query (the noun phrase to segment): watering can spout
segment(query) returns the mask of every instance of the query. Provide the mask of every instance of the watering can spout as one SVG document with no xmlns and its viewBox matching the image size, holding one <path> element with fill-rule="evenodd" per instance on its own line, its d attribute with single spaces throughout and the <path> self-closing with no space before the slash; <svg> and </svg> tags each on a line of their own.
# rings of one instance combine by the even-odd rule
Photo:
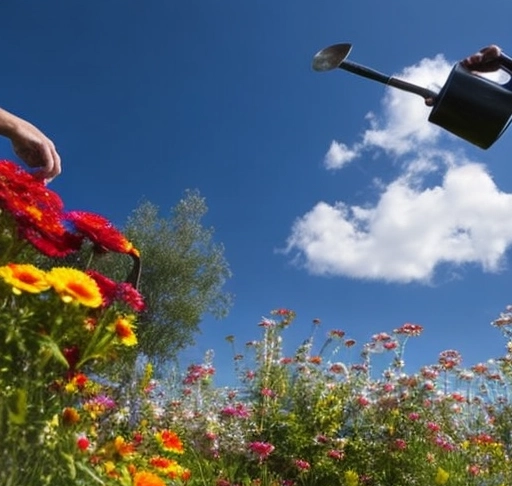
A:
<svg viewBox="0 0 512 486">
<path fill-rule="evenodd" d="M 321 50 L 314 56 L 312 66 L 315 71 L 327 71 L 339 68 L 402 90 L 416 94 L 427 100 L 435 101 L 437 94 L 433 91 L 393 77 L 384 74 L 346 59 L 352 49 L 352 45 L 347 43 L 333 45 Z"/>
</svg>

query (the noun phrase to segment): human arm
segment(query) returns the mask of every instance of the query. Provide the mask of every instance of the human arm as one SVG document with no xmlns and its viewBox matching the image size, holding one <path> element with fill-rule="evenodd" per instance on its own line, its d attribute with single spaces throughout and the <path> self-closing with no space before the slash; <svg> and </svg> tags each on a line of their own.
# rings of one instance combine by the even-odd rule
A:
<svg viewBox="0 0 512 486">
<path fill-rule="evenodd" d="M 15 153 L 30 167 L 38 169 L 34 174 L 45 181 L 49 181 L 61 173 L 61 160 L 53 142 L 35 126 L 15 115 L 1 108 L 0 109 L 0 135 L 4 136 L 10 139 Z"/>
</svg>

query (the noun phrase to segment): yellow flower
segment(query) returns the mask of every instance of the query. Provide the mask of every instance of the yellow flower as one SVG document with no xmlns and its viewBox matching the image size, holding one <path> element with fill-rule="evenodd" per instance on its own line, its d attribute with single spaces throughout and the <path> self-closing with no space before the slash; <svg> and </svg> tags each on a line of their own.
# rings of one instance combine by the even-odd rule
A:
<svg viewBox="0 0 512 486">
<path fill-rule="evenodd" d="M 348 486 L 358 486 L 359 482 L 359 478 L 358 473 L 352 470 L 348 470 L 344 472 L 345 485 Z"/>
<path fill-rule="evenodd" d="M 5 282 L 13 287 L 13 292 L 18 295 L 23 291 L 33 293 L 39 293 L 50 288 L 50 285 L 47 280 L 45 272 L 30 264 L 17 264 L 11 263 L 7 265 L 0 267 L 0 277 L 2 277 Z"/>
<path fill-rule="evenodd" d="M 117 436 L 114 441 L 114 446 L 118 454 L 123 457 L 127 455 L 132 454 L 134 451 L 134 445 L 126 442 L 124 438 L 120 436 Z"/>
<path fill-rule="evenodd" d="M 435 479 L 435 483 L 439 485 L 443 485 L 447 482 L 449 477 L 449 473 L 443 469 L 439 467 L 437 471 Z"/>
<path fill-rule="evenodd" d="M 116 467 L 113 461 L 106 461 L 104 464 L 105 473 L 110 476 L 113 472 L 114 473 Z"/>
<path fill-rule="evenodd" d="M 163 479 L 156 475 L 150 472 L 141 471 L 135 474 L 134 479 L 134 486 L 167 486 Z"/>
<path fill-rule="evenodd" d="M 133 346 L 137 344 L 137 339 L 136 335 L 134 331 L 134 316 L 126 316 L 122 317 L 118 317 L 113 325 L 113 329 L 119 340 L 126 346 Z"/>
<path fill-rule="evenodd" d="M 102 303 L 102 297 L 97 284 L 92 278 L 80 270 L 64 267 L 55 267 L 47 273 L 47 279 L 49 283 L 61 297 L 63 301 L 67 303 L 75 301 L 85 306 L 95 308 L 99 307 Z"/>
</svg>

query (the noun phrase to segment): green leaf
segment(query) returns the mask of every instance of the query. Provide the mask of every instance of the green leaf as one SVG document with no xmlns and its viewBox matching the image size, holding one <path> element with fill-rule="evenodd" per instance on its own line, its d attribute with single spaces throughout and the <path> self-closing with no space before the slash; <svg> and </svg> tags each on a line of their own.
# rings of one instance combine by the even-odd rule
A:
<svg viewBox="0 0 512 486">
<path fill-rule="evenodd" d="M 38 338 L 40 344 L 42 348 L 46 348 L 56 360 L 62 364 L 67 368 L 69 367 L 68 362 L 65 357 L 62 353 L 58 345 L 48 336 L 43 335 L 39 335 Z"/>
<path fill-rule="evenodd" d="M 18 425 L 22 425 L 26 422 L 27 410 L 27 394 L 26 390 L 22 389 L 18 389 L 9 397 L 8 402 L 8 413 L 9 421 L 14 424 Z"/>
</svg>

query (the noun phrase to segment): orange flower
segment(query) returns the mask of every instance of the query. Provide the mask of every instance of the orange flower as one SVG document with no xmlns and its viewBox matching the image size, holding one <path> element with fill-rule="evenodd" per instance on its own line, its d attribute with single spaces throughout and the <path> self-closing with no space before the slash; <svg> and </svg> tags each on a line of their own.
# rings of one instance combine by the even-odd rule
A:
<svg viewBox="0 0 512 486">
<path fill-rule="evenodd" d="M 75 301 L 85 306 L 95 308 L 99 307 L 102 303 L 102 297 L 98 286 L 94 280 L 83 272 L 74 268 L 60 267 L 55 267 L 47 273 L 47 279 L 50 284 L 61 297 L 63 301 L 67 303 Z"/>
<path fill-rule="evenodd" d="M 127 455 L 132 454 L 134 451 L 134 445 L 126 442 L 124 438 L 120 436 L 117 436 L 114 441 L 114 446 L 118 454 L 123 457 Z"/>
<path fill-rule="evenodd" d="M 137 338 L 134 332 L 134 316 L 127 316 L 123 317 L 118 317 L 113 326 L 114 327 L 114 331 L 121 343 L 127 346 L 133 346 L 137 344 Z"/>
<path fill-rule="evenodd" d="M 172 431 L 168 430 L 163 430 L 163 431 L 156 433 L 155 436 L 165 450 L 181 454 L 184 452 L 183 444 L 176 433 Z"/>
<path fill-rule="evenodd" d="M 7 284 L 11 285 L 15 294 L 19 295 L 23 291 L 33 293 L 39 293 L 50 288 L 50 285 L 47 280 L 45 272 L 30 264 L 17 264 L 11 263 L 0 268 L 0 276 Z"/>
<path fill-rule="evenodd" d="M 134 486 L 166 486 L 166 484 L 162 478 L 151 472 L 142 471 L 138 472 L 134 476 Z"/>
<path fill-rule="evenodd" d="M 62 418 L 64 425 L 73 425 L 79 422 L 80 418 L 79 414 L 75 408 L 71 407 L 67 407 L 63 410 L 62 414 Z"/>
<path fill-rule="evenodd" d="M 149 464 L 152 466 L 162 471 L 168 477 L 172 479 L 180 478 L 184 480 L 190 478 L 190 471 L 186 469 L 179 465 L 177 461 L 163 457 L 159 456 L 155 456 L 149 459 Z"/>
</svg>

